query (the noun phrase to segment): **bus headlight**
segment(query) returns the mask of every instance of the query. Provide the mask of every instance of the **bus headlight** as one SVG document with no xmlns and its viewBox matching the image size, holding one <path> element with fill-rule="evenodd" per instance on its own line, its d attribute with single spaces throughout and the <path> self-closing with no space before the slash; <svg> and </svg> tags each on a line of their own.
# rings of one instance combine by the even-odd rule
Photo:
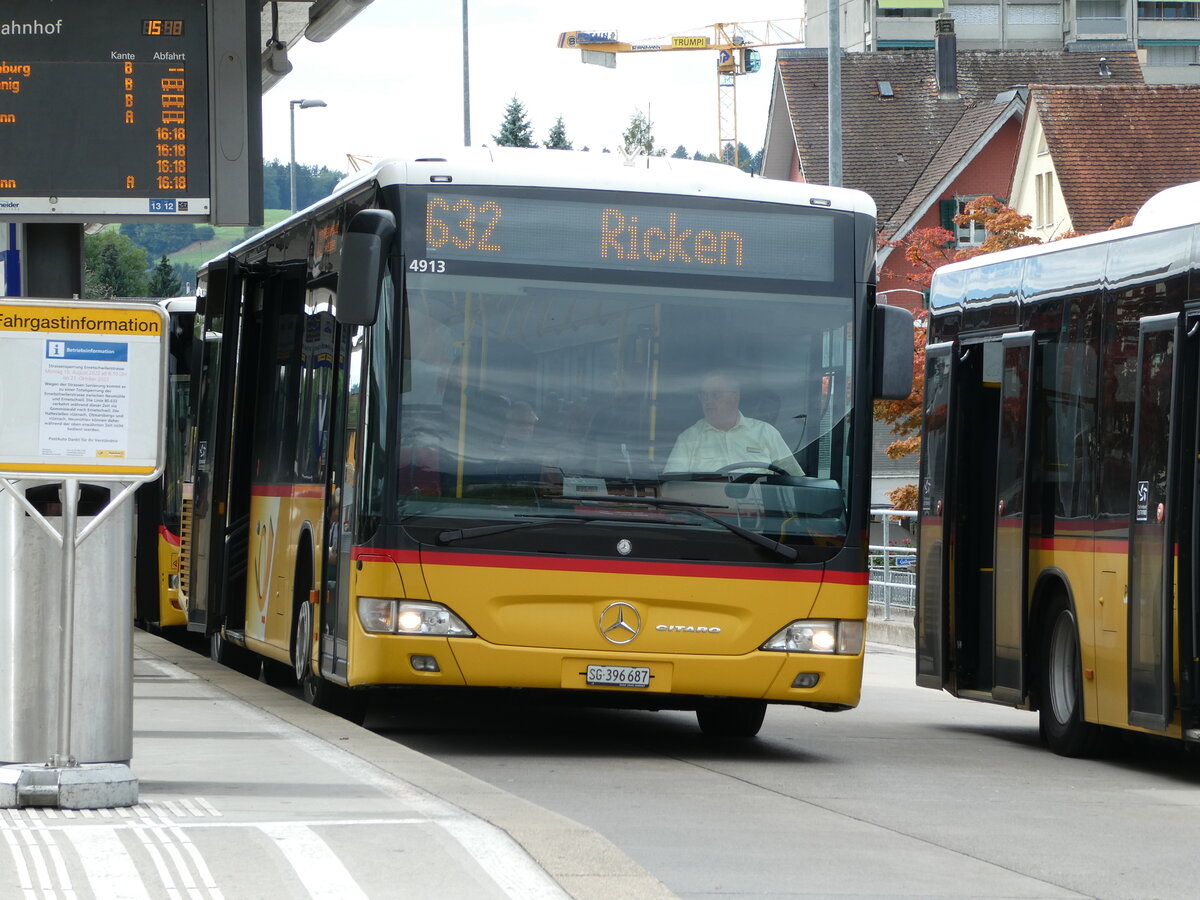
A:
<svg viewBox="0 0 1200 900">
<path fill-rule="evenodd" d="M 473 637 L 474 633 L 460 618 L 444 605 L 425 601 L 360 597 L 358 601 L 358 616 L 363 629 L 370 633 L 467 637 Z"/>
<path fill-rule="evenodd" d="M 862 651 L 865 624 L 860 620 L 800 620 L 791 623 L 775 634 L 761 646 L 763 650 L 784 652 L 853 655 L 857 655 Z"/>
</svg>

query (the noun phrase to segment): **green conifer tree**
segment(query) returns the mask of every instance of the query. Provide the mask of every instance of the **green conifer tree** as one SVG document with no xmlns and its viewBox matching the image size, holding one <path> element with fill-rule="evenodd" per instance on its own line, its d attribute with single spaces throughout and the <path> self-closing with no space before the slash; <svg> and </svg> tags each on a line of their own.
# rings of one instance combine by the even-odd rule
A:
<svg viewBox="0 0 1200 900">
<path fill-rule="evenodd" d="M 164 253 L 149 278 L 149 296 L 154 297 L 175 297 L 181 293 L 182 284 L 175 271 L 174 267 Z"/>
<path fill-rule="evenodd" d="M 500 133 L 492 137 L 498 146 L 532 148 L 538 146 L 533 140 L 533 127 L 526 117 L 525 108 L 515 95 L 506 109 L 500 128 Z"/>
<path fill-rule="evenodd" d="M 548 136 L 545 146 L 550 149 L 559 149 L 568 150 L 573 149 L 572 143 L 566 139 L 565 127 L 562 116 L 560 115 L 551 129 Z"/>
</svg>

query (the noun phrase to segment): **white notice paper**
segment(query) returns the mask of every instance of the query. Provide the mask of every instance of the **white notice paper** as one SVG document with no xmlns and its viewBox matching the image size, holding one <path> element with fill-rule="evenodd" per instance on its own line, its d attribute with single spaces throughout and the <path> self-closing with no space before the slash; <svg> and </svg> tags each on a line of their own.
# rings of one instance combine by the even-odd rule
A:
<svg viewBox="0 0 1200 900">
<path fill-rule="evenodd" d="M 39 448 L 41 457 L 125 459 L 129 450 L 130 374 L 127 342 L 121 341 L 50 339 L 45 342 L 41 382 Z"/>
</svg>

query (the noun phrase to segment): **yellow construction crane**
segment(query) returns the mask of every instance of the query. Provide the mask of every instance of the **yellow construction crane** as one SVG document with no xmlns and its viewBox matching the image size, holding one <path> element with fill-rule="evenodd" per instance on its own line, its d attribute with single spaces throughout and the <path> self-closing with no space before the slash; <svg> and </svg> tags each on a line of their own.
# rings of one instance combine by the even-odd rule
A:
<svg viewBox="0 0 1200 900">
<path fill-rule="evenodd" d="M 804 18 L 745 23 L 723 23 L 703 27 L 711 30 L 711 34 L 688 34 L 671 36 L 666 44 L 650 40 L 628 43 L 620 42 L 616 32 L 575 31 L 559 34 L 558 47 L 581 50 L 583 62 L 601 65 L 610 68 L 615 67 L 617 53 L 711 50 L 717 51 L 718 159 L 726 159 L 726 147 L 731 147 L 733 164 L 738 165 L 736 76 L 759 71 L 760 64 L 758 48 L 803 43 Z"/>
</svg>

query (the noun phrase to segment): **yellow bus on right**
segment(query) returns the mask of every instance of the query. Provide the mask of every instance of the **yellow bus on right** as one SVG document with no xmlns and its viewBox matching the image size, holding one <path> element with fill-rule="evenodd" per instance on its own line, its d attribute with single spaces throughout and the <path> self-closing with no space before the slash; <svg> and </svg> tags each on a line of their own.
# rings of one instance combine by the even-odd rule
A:
<svg viewBox="0 0 1200 900">
<path fill-rule="evenodd" d="M 1128 228 L 1001 252 L 944 266 L 935 273 L 930 293 L 920 488 L 919 566 L 916 621 L 916 683 L 964 698 L 1037 710 L 1043 740 L 1055 753 L 1077 757 L 1095 751 L 1105 726 L 1200 742 L 1200 574 L 1196 569 L 1200 520 L 1200 182 L 1164 190 L 1147 201 Z"/>
</svg>

